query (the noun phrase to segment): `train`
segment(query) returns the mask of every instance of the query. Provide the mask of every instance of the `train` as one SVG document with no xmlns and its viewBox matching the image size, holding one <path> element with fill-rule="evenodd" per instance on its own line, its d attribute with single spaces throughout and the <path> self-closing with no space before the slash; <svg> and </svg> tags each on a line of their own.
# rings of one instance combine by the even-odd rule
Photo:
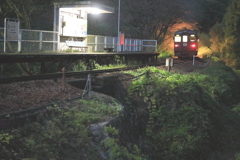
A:
<svg viewBox="0 0 240 160">
<path fill-rule="evenodd" d="M 185 28 L 185 29 L 177 31 L 174 34 L 174 38 L 173 36 L 174 42 L 174 56 L 176 56 L 180 59 L 185 58 L 189 58 L 195 56 L 197 56 L 198 50 L 198 43 L 199 39 L 196 31 L 192 30 L 189 30 Z"/>
</svg>

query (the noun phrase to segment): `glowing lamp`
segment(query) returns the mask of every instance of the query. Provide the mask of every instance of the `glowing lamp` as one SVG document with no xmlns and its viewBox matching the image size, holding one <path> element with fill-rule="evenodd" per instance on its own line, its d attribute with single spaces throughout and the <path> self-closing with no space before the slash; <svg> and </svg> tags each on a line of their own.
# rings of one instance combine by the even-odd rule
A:
<svg viewBox="0 0 240 160">
<path fill-rule="evenodd" d="M 100 14 L 102 12 L 97 8 L 92 8 L 91 11 L 92 14 Z"/>
<path fill-rule="evenodd" d="M 194 48 L 196 47 L 196 44 L 191 44 L 191 47 Z"/>
</svg>

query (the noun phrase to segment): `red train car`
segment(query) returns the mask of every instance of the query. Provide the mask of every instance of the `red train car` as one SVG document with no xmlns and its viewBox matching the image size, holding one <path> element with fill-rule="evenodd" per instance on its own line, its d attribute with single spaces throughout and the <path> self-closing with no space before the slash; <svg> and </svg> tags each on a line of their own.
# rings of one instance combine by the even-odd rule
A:
<svg viewBox="0 0 240 160">
<path fill-rule="evenodd" d="M 198 38 L 197 33 L 196 31 L 184 29 L 185 30 L 176 31 L 174 34 L 174 55 L 177 56 L 179 57 L 177 58 L 186 58 L 196 56 L 198 51 Z"/>
</svg>

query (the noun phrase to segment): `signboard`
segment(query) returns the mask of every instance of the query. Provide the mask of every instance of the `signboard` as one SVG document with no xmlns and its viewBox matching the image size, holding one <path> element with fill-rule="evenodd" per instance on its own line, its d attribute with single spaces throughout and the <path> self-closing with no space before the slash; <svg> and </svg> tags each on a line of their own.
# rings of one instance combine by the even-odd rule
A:
<svg viewBox="0 0 240 160">
<path fill-rule="evenodd" d="M 17 20 L 6 19 L 6 40 L 9 41 L 18 41 L 19 29 L 19 21 Z"/>
<path fill-rule="evenodd" d="M 17 19 L 5 18 L 4 21 L 4 54 L 6 51 L 6 47 L 7 49 L 6 45 L 7 41 L 18 41 L 18 51 L 22 50 L 21 49 L 19 38 L 20 21 Z"/>
<path fill-rule="evenodd" d="M 62 36 L 79 37 L 87 37 L 87 19 L 83 19 L 80 15 L 80 14 L 65 12 L 61 12 L 60 14 L 61 18 L 60 18 L 62 26 L 60 30 L 62 31 L 60 32 L 62 35 Z"/>
<path fill-rule="evenodd" d="M 124 33 L 120 35 L 120 45 L 124 45 L 125 38 Z"/>
<path fill-rule="evenodd" d="M 87 37 L 87 20 L 82 19 L 78 19 L 72 20 L 74 19 L 66 21 L 65 22 L 65 27 L 64 25 L 62 34 L 63 36 L 80 37 Z"/>
</svg>

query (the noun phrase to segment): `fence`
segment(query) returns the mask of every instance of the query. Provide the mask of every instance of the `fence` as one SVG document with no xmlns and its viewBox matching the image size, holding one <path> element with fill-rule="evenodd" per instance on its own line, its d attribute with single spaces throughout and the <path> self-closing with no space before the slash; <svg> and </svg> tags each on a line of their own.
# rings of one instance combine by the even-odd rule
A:
<svg viewBox="0 0 240 160">
<path fill-rule="evenodd" d="M 157 48 L 157 41 L 155 40 L 145 40 L 135 39 L 125 38 L 125 43 L 119 47 L 119 51 L 124 52 L 136 52 L 140 51 L 151 52 L 155 52 Z M 88 35 L 87 38 L 87 46 L 89 46 L 89 49 L 90 51 L 99 52 L 103 51 L 104 48 L 114 48 L 114 51 L 117 51 L 118 43 L 118 39 L 117 37 L 113 37 L 94 35 Z"/>
<path fill-rule="evenodd" d="M 58 42 L 58 32 L 50 31 L 36 30 L 20 29 L 19 34 L 19 40 L 17 41 L 6 41 L 6 49 L 5 47 L 6 52 L 31 52 L 56 51 L 64 48 L 67 49 L 65 42 Z M 137 52 L 143 51 L 146 52 L 155 52 L 157 47 L 157 41 L 155 40 L 145 40 L 125 38 L 125 44 L 120 46 L 118 46 L 118 38 L 116 37 L 103 36 L 95 35 L 88 35 L 85 41 L 85 45 L 87 45 L 89 49 L 87 50 L 90 52 L 103 52 L 105 47 L 106 48 L 113 48 L 115 52 L 116 50 L 117 52 L 117 47 L 120 47 L 118 51 Z M 4 28 L 0 28 L 0 53 L 4 53 Z"/>
<path fill-rule="evenodd" d="M 57 39 L 58 33 L 58 32 L 49 31 L 33 30 L 29 30 L 24 29 L 20 30 L 20 40 L 21 38 L 20 51 L 23 52 L 27 52 L 32 51 L 30 52 L 48 51 L 56 51 L 58 43 Z"/>
<path fill-rule="evenodd" d="M 33 52 L 52 51 L 56 51 L 57 46 L 58 42 L 57 39 L 58 33 L 56 32 L 51 31 L 33 30 L 21 29 L 20 28 L 18 41 L 10 41 L 6 40 L 5 52 Z M 4 52 L 4 28 L 0 28 L 0 52 Z"/>
</svg>

